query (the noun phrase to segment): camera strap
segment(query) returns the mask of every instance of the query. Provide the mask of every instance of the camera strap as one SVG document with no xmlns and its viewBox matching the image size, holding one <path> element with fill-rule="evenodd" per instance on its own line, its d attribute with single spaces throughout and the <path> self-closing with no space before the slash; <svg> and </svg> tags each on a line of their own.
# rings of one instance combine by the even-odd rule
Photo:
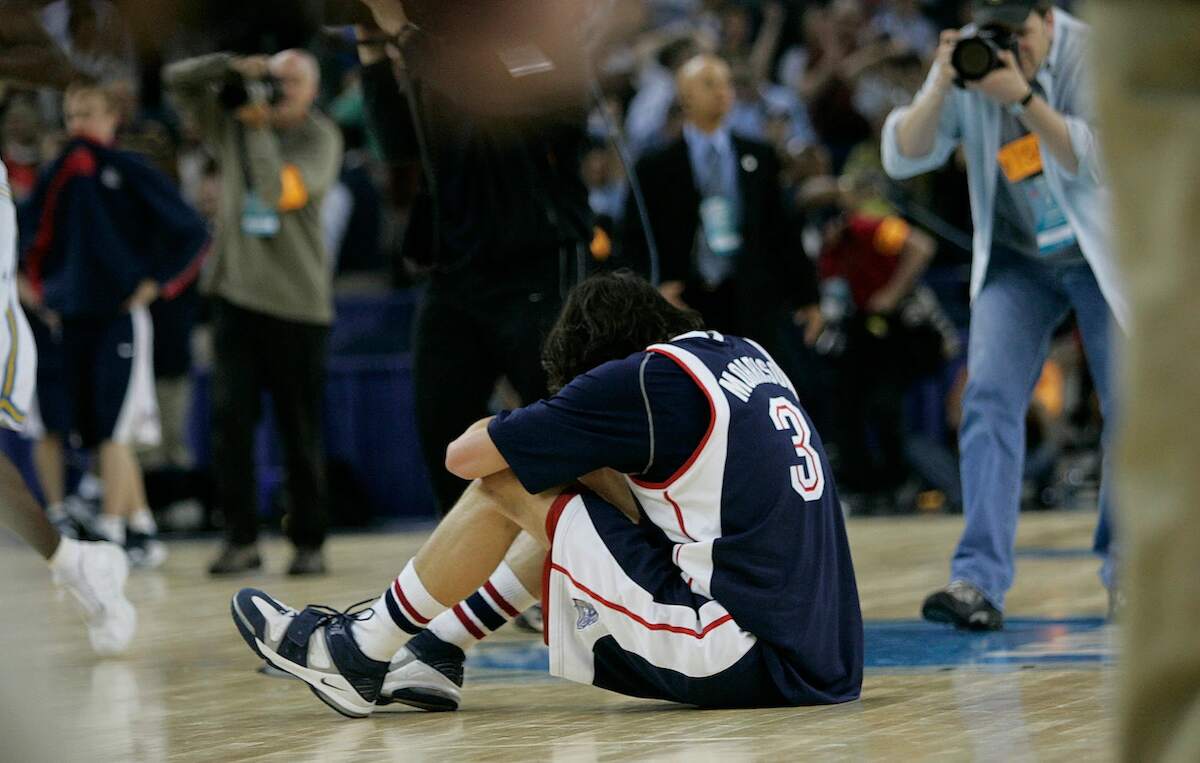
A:
<svg viewBox="0 0 1200 763">
<path fill-rule="evenodd" d="M 235 120 L 236 138 L 236 144 L 238 152 L 239 164 L 239 168 L 243 177 L 245 190 L 252 192 L 254 190 L 252 177 L 249 170 L 249 160 L 245 134 L 244 125 L 239 121 Z"/>
<path fill-rule="evenodd" d="M 240 168 L 242 173 L 245 190 L 243 195 L 240 225 L 243 234 L 256 238 L 271 238 L 278 234 L 281 225 L 278 211 L 271 205 L 267 204 L 254 187 L 252 177 L 249 170 L 249 161 L 244 130 L 242 123 L 236 123 L 236 137 Z"/>
</svg>

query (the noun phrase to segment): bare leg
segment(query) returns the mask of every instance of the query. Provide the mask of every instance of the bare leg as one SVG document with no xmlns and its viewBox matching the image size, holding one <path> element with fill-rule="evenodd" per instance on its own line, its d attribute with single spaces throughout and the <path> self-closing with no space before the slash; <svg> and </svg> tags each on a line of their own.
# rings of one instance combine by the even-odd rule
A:
<svg viewBox="0 0 1200 763">
<path fill-rule="evenodd" d="M 546 518 L 554 501 L 563 491 L 559 488 L 530 496 L 510 469 L 470 483 L 455 506 L 416 554 L 415 567 L 430 594 L 445 606 L 451 606 L 475 592 L 502 560 L 506 560 L 528 591 L 537 591 L 541 586 L 541 570 L 550 542 L 546 534 Z M 633 522 L 637 522 L 637 507 L 622 477 L 610 469 L 601 469 L 583 477 L 583 483 L 624 512 Z M 517 530 L 525 530 L 519 538 Z"/>
<path fill-rule="evenodd" d="M 548 546 L 545 529 L 545 518 L 551 504 L 558 493 L 554 491 L 535 496 L 527 494 L 509 470 L 470 484 L 454 507 L 418 552 L 414 561 L 415 570 L 431 595 L 446 607 L 466 598 L 482 585 L 505 557 L 522 528 L 532 537 L 522 542 L 545 551 Z M 525 559 L 523 565 L 533 564 Z"/>
<path fill-rule="evenodd" d="M 113 517 L 128 517 L 136 510 L 145 506 L 146 502 L 141 470 L 129 446 L 125 444 L 107 440 L 100 446 L 100 474 L 105 486 L 103 505 L 103 514 Z"/>
<path fill-rule="evenodd" d="M 516 575 L 526 590 L 536 595 L 542 584 L 543 568 L 547 550 L 540 542 L 531 537 L 528 533 L 522 532 L 513 543 L 505 557 L 505 561 Z"/>
<path fill-rule="evenodd" d="M 48 433 L 36 442 L 33 451 L 33 460 L 45 501 L 48 506 L 54 506 L 62 503 L 65 497 L 65 464 L 63 443 L 61 437 L 56 434 Z"/>
<path fill-rule="evenodd" d="M 27 487 L 20 473 L 7 457 L 0 456 L 0 523 L 10 528 L 48 561 L 57 549 L 60 541 L 59 533 L 47 520 L 44 513 Z"/>
</svg>

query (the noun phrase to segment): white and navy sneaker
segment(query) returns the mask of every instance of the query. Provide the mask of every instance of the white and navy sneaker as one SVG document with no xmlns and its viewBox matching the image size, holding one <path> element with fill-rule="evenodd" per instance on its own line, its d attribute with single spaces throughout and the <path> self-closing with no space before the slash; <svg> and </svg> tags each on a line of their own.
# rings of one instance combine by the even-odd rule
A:
<svg viewBox="0 0 1200 763">
<path fill-rule="evenodd" d="M 90 542 L 80 541 L 77 562 L 67 569 L 54 569 L 54 582 L 71 593 L 83 610 L 91 644 L 96 653 L 102 656 L 111 656 L 125 652 L 135 633 L 137 621 L 136 611 L 124 594 L 124 585 L 129 571 L 125 554 L 120 547 L 108 542 Z"/>
<path fill-rule="evenodd" d="M 427 629 L 413 637 L 392 659 L 383 683 L 378 704 L 396 703 L 433 712 L 457 710 L 461 700 L 465 655 L 461 648 L 441 640 Z"/>
<path fill-rule="evenodd" d="M 389 663 L 368 658 L 357 645 L 351 632 L 352 621 L 372 616 L 371 609 L 343 612 L 321 605 L 310 606 L 298 612 L 257 589 L 244 588 L 234 596 L 231 605 L 233 619 L 242 637 L 254 652 L 274 667 L 304 681 L 318 698 L 343 715 L 354 718 L 368 717 L 374 710 Z"/>
</svg>

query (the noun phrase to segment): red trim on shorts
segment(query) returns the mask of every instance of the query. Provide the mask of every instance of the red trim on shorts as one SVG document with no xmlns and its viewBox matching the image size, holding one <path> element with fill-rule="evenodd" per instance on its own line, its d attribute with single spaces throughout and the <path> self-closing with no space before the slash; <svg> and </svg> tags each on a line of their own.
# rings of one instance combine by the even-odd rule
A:
<svg viewBox="0 0 1200 763">
<path fill-rule="evenodd" d="M 484 583 L 484 589 L 505 614 L 511 618 L 516 617 L 520 614 L 513 606 L 504 599 L 490 581 Z"/>
<path fill-rule="evenodd" d="M 550 606 L 549 583 L 552 566 L 552 550 L 546 554 L 544 561 L 542 577 L 542 590 L 541 594 L 542 602 L 543 632 L 543 641 L 545 645 L 549 646 L 550 621 L 550 615 L 551 611 Z"/>
<path fill-rule="evenodd" d="M 550 562 L 549 566 L 567 576 L 576 587 L 605 606 L 628 617 L 649 630 L 660 631 L 667 631 L 691 636 L 698 639 L 704 638 L 709 632 L 722 625 L 733 620 L 732 615 L 726 614 L 710 623 L 699 631 L 692 629 L 664 623 L 651 623 L 623 606 L 607 600 L 577 581 L 567 570 L 559 565 Z"/>
<path fill-rule="evenodd" d="M 708 427 L 699 444 L 684 464 L 664 482 L 658 483 L 644 482 L 630 475 L 629 479 L 636 484 L 644 488 L 653 489 L 663 489 L 668 487 L 684 474 L 693 464 L 705 447 L 715 427 L 716 409 L 712 396 L 707 388 L 684 361 L 672 354 L 662 349 L 651 349 L 647 352 L 657 353 L 669 358 L 682 368 L 703 392 L 709 404 L 710 416 Z"/>
<path fill-rule="evenodd" d="M 570 491 L 562 492 L 552 503 L 546 518 L 546 530 L 547 536 L 552 548 L 557 525 L 566 506 L 579 493 Z"/>
<path fill-rule="evenodd" d="M 689 540 L 695 543 L 696 539 L 690 535 L 685 525 L 681 509 L 678 503 L 671 498 L 668 491 L 664 491 L 663 495 L 666 500 L 673 508 L 681 533 Z"/>
<path fill-rule="evenodd" d="M 455 604 L 452 609 L 454 613 L 464 627 L 472 636 L 478 640 L 482 640 L 486 635 L 474 624 L 470 618 L 462 609 L 461 604 Z"/>
<path fill-rule="evenodd" d="M 430 622 L 429 618 L 422 617 L 412 605 L 404 594 L 399 584 L 399 579 L 393 581 L 393 589 L 397 599 L 407 612 L 411 618 L 421 625 L 426 625 Z"/>
<path fill-rule="evenodd" d="M 543 640 L 545 644 L 549 646 L 550 620 L 551 609 L 550 605 L 549 583 L 552 566 L 553 544 L 557 526 L 562 514 L 570 500 L 577 496 L 577 492 L 567 490 L 560 494 L 552 503 L 546 518 L 546 531 L 550 547 L 545 556 L 542 579 L 542 598 Z"/>
</svg>

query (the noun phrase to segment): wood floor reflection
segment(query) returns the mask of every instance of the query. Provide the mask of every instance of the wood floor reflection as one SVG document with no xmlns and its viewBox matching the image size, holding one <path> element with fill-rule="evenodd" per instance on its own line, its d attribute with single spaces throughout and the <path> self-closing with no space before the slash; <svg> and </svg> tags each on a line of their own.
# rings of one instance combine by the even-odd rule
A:
<svg viewBox="0 0 1200 763">
<path fill-rule="evenodd" d="M 280 541 L 266 544 L 266 572 L 237 580 L 212 580 L 202 573 L 214 543 L 173 543 L 171 559 L 160 572 L 134 574 L 129 587 L 142 621 L 133 652 L 122 660 L 93 658 L 71 605 L 57 600 L 42 563 L 23 548 L 0 546 L 0 591 L 5 611 L 0 643 L 0 761 L 511 761 L 896 760 L 1105 760 L 1112 753 L 1112 629 L 1098 626 L 1106 601 L 1086 549 L 1095 517 L 1089 513 L 1057 513 L 1022 517 L 1017 583 L 1009 598 L 1009 617 L 1065 620 L 1047 627 L 1050 641 L 994 647 L 972 635 L 936 632 L 951 646 L 985 656 L 959 664 L 904 663 L 905 635 L 889 636 L 899 661 L 868 668 L 862 701 L 835 707 L 742 711 L 703 711 L 622 697 L 548 678 L 529 666 L 484 660 L 470 664 L 462 711 L 436 715 L 408 712 L 349 722 L 332 713 L 297 682 L 261 676 L 255 659 L 238 637 L 228 615 L 229 595 L 241 585 L 258 585 L 294 605 L 317 602 L 343 606 L 378 592 L 414 552 L 423 533 L 333 537 L 329 545 L 332 575 L 319 580 L 290 580 L 281 574 L 289 553 Z M 915 619 L 923 594 L 942 583 L 961 521 L 953 517 L 852 521 L 850 531 L 865 616 L 870 622 Z M 486 654 L 539 656 L 535 638 L 504 629 Z"/>
</svg>

